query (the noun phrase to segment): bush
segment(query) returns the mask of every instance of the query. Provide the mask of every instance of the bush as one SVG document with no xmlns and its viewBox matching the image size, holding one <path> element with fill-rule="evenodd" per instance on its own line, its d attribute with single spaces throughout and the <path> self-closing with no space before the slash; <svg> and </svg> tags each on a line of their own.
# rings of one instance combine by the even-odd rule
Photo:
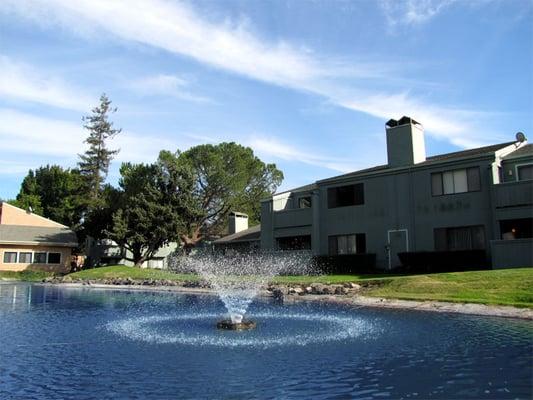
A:
<svg viewBox="0 0 533 400">
<path fill-rule="evenodd" d="M 383 271 L 376 269 L 376 255 L 373 253 L 365 253 L 363 254 L 355 254 L 331 256 L 315 256 L 313 260 L 318 269 L 324 273 L 329 274 L 349 274 L 372 273 L 379 273 Z"/>
<path fill-rule="evenodd" d="M 488 269 L 488 261 L 484 250 L 466 250 L 462 251 L 437 251 L 415 252 L 407 252 L 397 253 L 402 264 L 401 271 L 411 273 L 442 272 L 449 272 Z"/>
</svg>

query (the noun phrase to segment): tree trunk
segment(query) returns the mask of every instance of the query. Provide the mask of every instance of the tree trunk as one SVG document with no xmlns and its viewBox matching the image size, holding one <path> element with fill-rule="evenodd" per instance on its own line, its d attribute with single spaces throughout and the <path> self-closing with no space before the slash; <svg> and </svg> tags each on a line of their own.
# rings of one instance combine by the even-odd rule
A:
<svg viewBox="0 0 533 400">
<path fill-rule="evenodd" d="M 183 234 L 181 235 L 181 239 L 183 243 L 185 254 L 189 254 L 192 249 L 198 244 L 203 237 L 200 233 L 200 228 L 199 227 L 195 228 L 194 228 L 190 236 L 188 235 Z"/>
</svg>

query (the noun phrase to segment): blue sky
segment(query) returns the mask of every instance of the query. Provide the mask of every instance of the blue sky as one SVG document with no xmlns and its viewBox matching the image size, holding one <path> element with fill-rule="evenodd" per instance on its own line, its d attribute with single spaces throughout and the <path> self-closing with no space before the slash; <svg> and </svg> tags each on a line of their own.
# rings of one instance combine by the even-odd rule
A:
<svg viewBox="0 0 533 400">
<path fill-rule="evenodd" d="M 221 1 L 105 0 L 1 0 L 0 5 L 0 198 L 14 198 L 28 169 L 51 163 L 75 167 L 78 153 L 84 151 L 81 117 L 97 104 L 100 93 L 107 93 L 119 110 L 112 118 L 123 131 L 110 145 L 121 150 L 110 171 L 109 182 L 116 183 L 121 161 L 153 162 L 161 149 L 184 150 L 197 144 L 233 141 L 252 147 L 261 160 L 276 163 L 286 176 L 281 190 L 316 180 L 386 162 L 384 123 L 389 119 L 409 115 L 425 125 L 426 145 L 428 155 L 512 140 L 517 130 L 533 136 L 533 0 L 424 0 L 392 1 L 245 0 Z"/>
</svg>

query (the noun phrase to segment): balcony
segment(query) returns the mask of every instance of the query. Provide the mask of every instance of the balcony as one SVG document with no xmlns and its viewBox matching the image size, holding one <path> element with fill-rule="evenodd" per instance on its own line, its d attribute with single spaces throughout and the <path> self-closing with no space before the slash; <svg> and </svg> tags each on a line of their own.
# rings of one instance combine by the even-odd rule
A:
<svg viewBox="0 0 533 400">
<path fill-rule="evenodd" d="M 494 199 L 494 204 L 495 208 L 501 208 L 521 206 L 533 205 L 533 181 L 529 180 L 530 181 L 524 181 L 504 183 L 493 185 L 492 188 Z"/>
<path fill-rule="evenodd" d="M 292 209 L 282 210 L 274 212 L 274 228 L 283 228 L 292 227 L 307 226 L 312 225 L 312 208 L 302 208 L 298 209 Z"/>
</svg>

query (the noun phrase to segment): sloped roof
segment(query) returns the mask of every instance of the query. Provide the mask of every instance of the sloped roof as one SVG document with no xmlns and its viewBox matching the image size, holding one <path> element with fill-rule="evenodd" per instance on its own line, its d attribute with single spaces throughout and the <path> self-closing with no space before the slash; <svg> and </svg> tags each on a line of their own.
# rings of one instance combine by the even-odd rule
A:
<svg viewBox="0 0 533 400">
<path fill-rule="evenodd" d="M 427 157 L 425 161 L 414 165 L 414 167 L 422 166 L 427 164 L 466 158 L 493 154 L 495 152 L 516 142 L 513 141 L 494 145 L 480 147 L 478 148 L 454 152 Z M 385 164 L 356 171 L 346 174 L 336 176 L 319 181 L 317 182 L 319 183 L 354 177 L 368 173 L 390 170 L 389 165 Z M 511 153 L 516 155 L 516 152 Z M 520 149 L 516 151 L 522 150 Z"/>
<path fill-rule="evenodd" d="M 247 229 L 224 237 L 216 240 L 212 243 L 217 244 L 235 243 L 244 242 L 248 242 L 259 241 L 261 232 L 260 225 L 257 225 Z"/>
<path fill-rule="evenodd" d="M 509 142 L 487 146 L 466 150 L 454 152 L 438 155 L 427 157 L 425 163 L 430 162 L 438 161 L 451 160 L 461 158 L 471 157 L 494 153 L 494 152 L 517 142 L 513 141 Z"/>
<path fill-rule="evenodd" d="M 65 227 L 41 227 L 18 225 L 0 225 L 0 244 L 28 244 L 47 245 L 73 247 L 77 246 L 78 243 L 76 235 L 73 231 Z"/>
</svg>

